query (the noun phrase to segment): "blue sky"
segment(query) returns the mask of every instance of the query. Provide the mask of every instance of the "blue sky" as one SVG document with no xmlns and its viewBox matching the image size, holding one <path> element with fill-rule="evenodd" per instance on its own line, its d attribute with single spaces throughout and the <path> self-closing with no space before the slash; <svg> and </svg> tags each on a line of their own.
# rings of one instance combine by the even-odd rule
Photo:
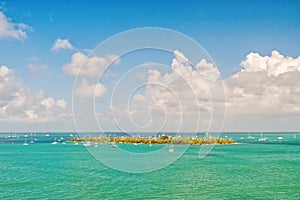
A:
<svg viewBox="0 0 300 200">
<path fill-rule="evenodd" d="M 42 90 L 48 95 L 57 99 L 64 99 L 69 106 L 71 102 L 71 95 L 68 91 L 72 88 L 74 77 L 63 74 L 62 67 L 71 61 L 71 56 L 77 52 L 84 52 L 84 49 L 92 49 L 102 41 L 113 35 L 130 29 L 142 27 L 162 27 L 172 29 L 181 32 L 194 39 L 204 47 L 212 57 L 222 75 L 225 79 L 241 70 L 239 66 L 250 52 L 256 52 L 263 56 L 271 55 L 272 50 L 278 50 L 282 55 L 294 57 L 300 56 L 300 11 L 300 1 L 191 1 L 187 2 L 183 1 L 80 1 L 25 1 L 11 0 L 1 2 L 1 11 L 13 23 L 23 23 L 31 27 L 26 30 L 27 38 L 16 39 L 8 37 L 0 39 L 0 66 L 4 65 L 13 70 L 23 86 L 35 90 Z M 74 46 L 72 50 L 65 49 L 55 52 L 51 51 L 54 41 L 59 38 L 68 40 Z M 45 65 L 48 69 L 33 73 L 26 66 L 33 63 L 40 66 Z"/>
</svg>

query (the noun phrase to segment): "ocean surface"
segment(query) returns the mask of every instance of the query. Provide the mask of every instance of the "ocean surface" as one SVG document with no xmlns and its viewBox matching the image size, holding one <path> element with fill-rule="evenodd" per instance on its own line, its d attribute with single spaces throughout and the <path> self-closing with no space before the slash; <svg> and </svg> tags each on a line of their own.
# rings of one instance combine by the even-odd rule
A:
<svg viewBox="0 0 300 200">
<path fill-rule="evenodd" d="M 94 158 L 83 145 L 66 142 L 69 138 L 75 135 L 68 133 L 47 133 L 27 134 L 1 133 L 0 138 L 0 199 L 300 199 L 300 133 L 244 133 L 224 134 L 220 136 L 234 139 L 241 144 L 225 145 L 215 145 L 211 152 L 203 159 L 198 159 L 200 146 L 190 146 L 182 156 L 171 164 L 159 170 L 147 173 L 126 173 L 109 168 Z M 139 145 L 127 144 L 126 148 L 138 152 L 144 152 L 149 149 L 149 145 Z M 153 145 L 152 148 L 157 149 L 162 147 Z M 117 144 L 122 148 L 126 144 Z M 57 144 L 51 144 L 55 140 Z M 28 145 L 24 146 L 25 141 Z"/>
</svg>

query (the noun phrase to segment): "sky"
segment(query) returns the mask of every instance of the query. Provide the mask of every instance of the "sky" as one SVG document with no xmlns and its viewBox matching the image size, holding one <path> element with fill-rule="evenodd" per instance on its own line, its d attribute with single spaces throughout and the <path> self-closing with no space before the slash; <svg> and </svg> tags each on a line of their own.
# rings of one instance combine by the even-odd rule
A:
<svg viewBox="0 0 300 200">
<path fill-rule="evenodd" d="M 196 1 L 71 1 L 40 1 L 34 0 L 24 1 L 10 0 L 0 2 L 0 131 L 73 131 L 77 129 L 91 131 L 225 131 L 298 131 L 300 114 L 300 36 L 300 1 L 294 1 Z M 205 51 L 196 63 L 181 47 L 168 52 L 145 49 L 121 56 L 112 51 L 104 55 L 94 53 L 100 43 L 122 32 L 143 27 L 158 27 L 182 33 L 201 45 Z M 110 68 L 104 73 L 104 66 L 109 64 Z M 138 43 L 132 38 L 128 43 Z M 135 90 L 141 83 L 143 87 Z M 92 123 L 94 117 L 98 123 Z M 137 65 L 143 65 L 136 70 Z M 162 64 L 148 64 L 153 62 Z M 100 73 L 103 77 L 99 80 Z"/>
</svg>

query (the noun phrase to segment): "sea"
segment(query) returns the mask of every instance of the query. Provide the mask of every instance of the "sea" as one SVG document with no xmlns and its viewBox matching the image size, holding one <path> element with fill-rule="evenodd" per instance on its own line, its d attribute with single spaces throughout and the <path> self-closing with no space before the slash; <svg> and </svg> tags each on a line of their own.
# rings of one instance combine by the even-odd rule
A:
<svg viewBox="0 0 300 200">
<path fill-rule="evenodd" d="M 71 138 L 77 137 L 75 133 L 0 133 L 0 199 L 142 199 L 257 199 L 300 199 L 300 133 L 293 132 L 289 133 L 277 132 L 275 133 L 223 133 L 218 137 L 234 139 L 238 144 L 215 145 L 204 158 L 199 159 L 199 152 L 200 146 L 189 146 L 185 152 L 176 160 L 163 168 L 149 172 L 141 173 L 135 173 L 122 171 L 111 168 L 94 157 L 83 143 L 67 142 Z M 116 144 L 121 148 L 135 149 L 136 153 L 149 151 L 149 145 L 143 144 Z M 151 148 L 162 149 L 164 145 L 158 146 L 153 144 Z M 196 135 L 201 138 L 204 133 Z M 92 144 L 91 148 L 99 148 Z"/>
</svg>

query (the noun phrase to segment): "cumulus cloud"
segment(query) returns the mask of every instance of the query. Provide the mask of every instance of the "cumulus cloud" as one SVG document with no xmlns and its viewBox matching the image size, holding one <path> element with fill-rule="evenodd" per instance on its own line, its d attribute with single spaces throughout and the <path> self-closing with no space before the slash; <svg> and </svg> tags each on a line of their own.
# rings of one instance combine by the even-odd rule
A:
<svg viewBox="0 0 300 200">
<path fill-rule="evenodd" d="M 74 49 L 73 45 L 70 43 L 68 39 L 62 39 L 58 38 L 60 39 L 56 39 L 52 46 L 51 51 L 57 51 L 63 49 L 67 49 L 69 50 Z"/>
<path fill-rule="evenodd" d="M 249 53 L 241 64 L 244 69 L 225 80 L 227 94 L 228 110 L 229 114 L 249 116 L 270 116 L 291 115 L 300 114 L 300 102 L 297 100 L 300 99 L 300 57 L 296 58 L 281 55 L 278 51 L 273 51 L 271 56 L 262 56 L 257 53 Z"/>
<path fill-rule="evenodd" d="M 210 116 L 214 113 L 214 117 L 222 117 L 222 113 L 217 113 L 216 108 L 222 108 L 222 104 L 226 104 L 226 110 L 227 114 L 225 123 L 231 124 L 230 129 L 240 128 L 238 122 L 244 124 L 244 130 L 249 128 L 245 124 L 251 117 L 253 125 L 260 126 L 261 120 L 268 120 L 270 129 L 270 124 L 276 121 L 278 117 L 288 116 L 290 120 L 300 115 L 300 57 L 294 58 L 280 54 L 278 51 L 274 51 L 268 56 L 263 56 L 257 53 L 249 53 L 241 63 L 243 69 L 230 77 L 223 80 L 214 64 L 204 59 L 200 60 L 193 68 L 189 60 L 185 55 L 178 51 L 174 51 L 174 58 L 171 64 L 171 72 L 163 73 L 158 69 L 149 69 L 145 83 L 145 89 L 138 93 L 133 94 L 128 104 L 124 102 L 117 101 L 111 109 L 115 114 L 115 119 L 121 127 L 130 127 L 132 131 L 136 128 L 148 128 L 159 127 L 148 124 L 155 123 L 162 125 L 165 118 L 167 120 L 164 126 L 167 130 L 175 130 L 171 127 L 177 127 L 183 119 L 182 129 L 187 130 L 195 124 L 197 119 L 201 120 L 199 129 L 201 129 L 209 124 Z M 125 91 L 121 89 L 120 95 L 115 95 L 114 99 L 128 99 L 121 96 Z M 225 96 L 218 95 L 225 91 Z M 200 111 L 200 118 L 195 114 Z"/>
<path fill-rule="evenodd" d="M 172 73 L 161 74 L 156 70 L 149 70 L 148 75 L 148 84 L 147 89 L 144 95 L 148 100 L 151 99 L 151 103 L 163 105 L 167 108 L 172 108 L 175 104 L 175 99 L 170 92 L 161 87 L 151 86 L 151 82 L 159 83 L 166 86 L 174 92 L 179 98 L 183 105 L 183 110 L 192 112 L 197 107 L 192 103 L 196 100 L 197 104 L 203 115 L 210 112 L 212 108 L 212 103 L 217 103 L 222 101 L 226 102 L 226 108 L 229 116 L 271 116 L 294 115 L 300 114 L 300 57 L 294 58 L 282 55 L 277 51 L 273 51 L 270 56 L 263 56 L 257 53 L 249 53 L 244 61 L 240 62 L 243 69 L 239 72 L 224 80 L 221 79 L 220 73 L 216 67 L 212 64 L 203 59 L 196 65 L 196 69 L 192 68 L 189 61 L 181 52 L 175 51 L 173 60 L 171 65 L 172 69 Z M 219 98 L 218 94 L 221 84 L 224 84 L 226 99 Z M 137 96 L 136 100 L 143 100 L 142 96 Z M 211 96 L 213 91 L 217 91 L 215 95 Z M 193 93 L 187 94 L 188 90 Z"/>
<path fill-rule="evenodd" d="M 79 77 L 80 76 L 93 78 L 91 77 L 98 77 L 102 74 L 104 69 L 109 63 L 114 62 L 114 64 L 118 64 L 120 63 L 120 59 L 115 55 L 108 55 L 104 57 L 96 57 L 98 56 L 88 57 L 81 52 L 77 52 L 72 55 L 72 57 L 71 62 L 63 66 L 63 72 L 68 75 L 72 76 L 76 76 L 78 72 Z"/>
<path fill-rule="evenodd" d="M 100 97 L 104 96 L 107 91 L 106 87 L 104 86 L 100 83 L 93 84 L 89 84 L 87 80 L 86 79 L 82 79 L 82 81 L 78 84 L 75 87 L 74 91 L 76 96 L 80 98 L 87 98 L 96 97 L 100 98 Z"/>
<path fill-rule="evenodd" d="M 140 92 L 132 94 L 123 89 L 122 82 L 120 88 L 115 89 L 116 94 L 113 98 L 113 106 L 111 109 L 117 122 L 120 127 L 126 127 L 131 131 L 138 129 L 141 131 L 159 130 L 161 128 L 165 130 L 174 131 L 180 130 L 193 131 L 197 128 L 198 121 L 202 129 L 208 128 L 214 105 L 211 101 L 215 97 L 219 102 L 221 94 L 216 89 L 222 82 L 219 72 L 213 64 L 203 59 L 193 67 L 188 58 L 182 53 L 176 50 L 171 64 L 171 72 L 163 73 L 160 69 L 147 65 L 145 69 L 148 68 L 147 72 L 146 79 L 139 79 L 140 83 L 136 87 L 133 86 L 133 90 L 140 85 L 145 85 L 145 88 Z M 119 99 L 127 99 L 127 94 L 130 98 L 129 103 L 125 102 L 120 102 Z M 126 78 L 127 83 L 130 81 Z M 215 96 L 217 92 L 219 96 Z M 134 74 L 132 77 L 136 77 Z M 201 114 L 201 120 L 199 120 Z"/>
<path fill-rule="evenodd" d="M 26 31 L 31 30 L 31 27 L 23 23 L 14 23 L 8 18 L 6 16 L 3 12 L 0 12 L 0 39 L 7 38 L 11 38 L 21 40 L 19 39 L 27 38 L 27 34 Z"/>
<path fill-rule="evenodd" d="M 62 111 L 66 106 L 66 102 L 62 99 L 55 99 L 51 97 L 46 96 L 45 92 L 41 90 L 37 91 L 32 90 L 21 85 L 21 84 L 16 78 L 13 71 L 6 66 L 1 66 L 0 69 L 0 121 L 7 122 L 43 122 L 50 121 L 56 119 L 60 115 Z"/>
<path fill-rule="evenodd" d="M 245 60 L 241 63 L 241 66 L 245 69 L 242 71 L 251 72 L 267 72 L 268 77 L 269 76 L 273 76 L 277 77 L 282 74 L 289 72 L 291 72 L 300 71 L 300 57 L 294 59 L 291 57 L 281 55 L 278 51 L 273 51 L 271 55 L 272 56 L 262 56 L 257 53 L 252 52 L 247 55 Z"/>
</svg>

